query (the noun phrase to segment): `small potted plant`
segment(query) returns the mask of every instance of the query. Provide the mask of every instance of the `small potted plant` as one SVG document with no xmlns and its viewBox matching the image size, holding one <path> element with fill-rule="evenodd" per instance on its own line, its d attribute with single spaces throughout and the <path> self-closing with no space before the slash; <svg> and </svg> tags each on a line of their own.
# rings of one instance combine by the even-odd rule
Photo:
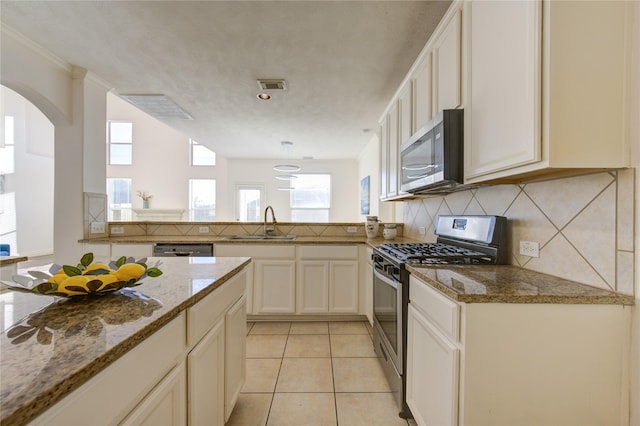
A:
<svg viewBox="0 0 640 426">
<path fill-rule="evenodd" d="M 143 207 L 144 209 L 148 209 L 149 207 L 149 201 L 152 197 L 152 195 L 147 193 L 143 191 L 137 191 L 137 195 L 143 200 Z"/>
</svg>

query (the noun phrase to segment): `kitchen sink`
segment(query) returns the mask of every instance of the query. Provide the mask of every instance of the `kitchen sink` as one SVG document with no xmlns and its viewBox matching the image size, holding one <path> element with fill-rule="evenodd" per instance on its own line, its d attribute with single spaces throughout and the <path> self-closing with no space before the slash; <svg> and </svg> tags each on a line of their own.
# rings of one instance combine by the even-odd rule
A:
<svg viewBox="0 0 640 426">
<path fill-rule="evenodd" d="M 297 237 L 294 235 L 235 235 L 224 238 L 227 240 L 254 240 L 252 241 L 259 240 L 293 240 Z"/>
</svg>

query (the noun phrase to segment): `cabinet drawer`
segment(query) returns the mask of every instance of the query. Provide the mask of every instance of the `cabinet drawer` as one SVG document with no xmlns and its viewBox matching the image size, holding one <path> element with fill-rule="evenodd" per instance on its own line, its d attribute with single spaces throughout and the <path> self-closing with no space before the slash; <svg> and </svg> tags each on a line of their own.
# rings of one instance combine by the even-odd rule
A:
<svg viewBox="0 0 640 426">
<path fill-rule="evenodd" d="M 460 306 L 425 283 L 411 276 L 410 278 L 409 297 L 412 305 L 436 324 L 440 330 L 455 341 L 459 341 Z"/>
<path fill-rule="evenodd" d="M 213 326 L 216 322 L 218 318 L 222 317 L 230 306 L 244 294 L 246 283 L 246 268 L 196 304 L 188 309 L 187 314 L 187 343 L 188 347 L 193 347 Z"/>
<path fill-rule="evenodd" d="M 304 246 L 300 245 L 298 251 L 299 258 L 304 259 L 322 259 L 333 260 L 354 259 L 358 258 L 358 246 L 340 246 L 336 245 L 316 246 Z"/>
<path fill-rule="evenodd" d="M 251 243 L 243 244 L 239 243 L 235 244 L 222 244 L 216 243 L 214 252 L 215 256 L 242 257 L 262 258 L 273 259 L 279 259 L 284 258 L 291 259 L 295 259 L 295 245 L 291 244 L 292 245 L 272 245 Z"/>
</svg>

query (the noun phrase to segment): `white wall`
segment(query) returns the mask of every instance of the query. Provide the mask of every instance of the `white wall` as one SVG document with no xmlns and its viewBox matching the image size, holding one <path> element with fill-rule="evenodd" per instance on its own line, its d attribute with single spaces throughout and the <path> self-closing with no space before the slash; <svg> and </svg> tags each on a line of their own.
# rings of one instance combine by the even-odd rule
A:
<svg viewBox="0 0 640 426">
<path fill-rule="evenodd" d="M 235 187 L 239 184 L 264 184 L 266 191 L 266 205 L 270 205 L 274 208 L 278 221 L 287 222 L 291 220 L 290 215 L 289 192 L 277 190 L 278 186 L 283 186 L 285 182 L 275 179 L 276 172 L 271 168 L 277 163 L 272 160 L 229 160 L 228 161 L 228 194 L 225 205 L 231 208 L 225 217 L 219 217 L 221 221 L 236 221 L 235 204 Z M 359 191 L 358 166 L 355 160 L 303 160 L 294 162 L 303 168 L 299 173 L 330 173 L 332 180 L 331 209 L 330 222 L 361 222 L 359 211 Z"/>
<path fill-rule="evenodd" d="M 0 86 L 0 121 L 6 116 L 14 117 L 14 173 L 9 173 L 5 170 L 0 170 L 5 176 L 5 192 L 0 195 L 0 242 L 10 244 L 12 255 L 33 256 L 49 254 L 53 252 L 54 161 L 54 128 L 51 122 L 25 98 L 10 89 Z M 5 133 L 12 130 L 5 128 Z"/>
<path fill-rule="evenodd" d="M 190 166 L 189 137 L 175 130 L 113 94 L 107 94 L 107 119 L 112 120 L 132 121 L 133 125 L 133 166 L 107 166 L 107 176 L 111 178 L 132 178 L 133 204 L 134 209 L 142 208 L 142 199 L 134 195 L 138 191 L 143 191 L 154 195 L 150 201 L 150 208 L 183 209 L 187 211 L 189 207 L 189 188 L 188 183 L 190 178 L 216 179 L 217 200 L 225 200 L 227 191 L 226 176 L 227 166 L 224 157 L 217 156 L 217 166 Z M 226 216 L 225 207 L 218 201 L 217 216 Z M 105 191 L 105 183 L 103 179 L 101 191 Z"/>
</svg>

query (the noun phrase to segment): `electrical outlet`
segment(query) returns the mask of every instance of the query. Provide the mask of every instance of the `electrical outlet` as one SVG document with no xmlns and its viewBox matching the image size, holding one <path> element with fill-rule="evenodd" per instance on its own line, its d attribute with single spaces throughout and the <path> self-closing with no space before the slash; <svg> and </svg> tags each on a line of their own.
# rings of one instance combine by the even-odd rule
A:
<svg viewBox="0 0 640 426">
<path fill-rule="evenodd" d="M 90 227 L 90 233 L 94 234 L 98 234 L 105 233 L 106 226 L 105 222 L 91 222 Z"/>
<path fill-rule="evenodd" d="M 539 258 L 539 243 L 537 242 L 524 241 L 520 241 L 520 249 L 519 251 L 521 255 L 532 257 Z"/>
<path fill-rule="evenodd" d="M 113 234 L 123 234 L 124 232 L 124 228 L 121 226 L 117 226 L 119 227 L 111 227 L 110 229 L 110 233 Z"/>
<path fill-rule="evenodd" d="M 202 234 L 209 233 L 209 227 L 207 226 L 201 226 L 198 228 L 198 232 Z"/>
<path fill-rule="evenodd" d="M 357 231 L 357 227 L 353 226 L 349 227 L 347 229 L 348 234 L 349 233 L 356 233 Z"/>
<path fill-rule="evenodd" d="M 419 227 L 419 234 L 421 235 L 425 235 L 426 233 L 426 228 L 424 227 Z"/>
</svg>

